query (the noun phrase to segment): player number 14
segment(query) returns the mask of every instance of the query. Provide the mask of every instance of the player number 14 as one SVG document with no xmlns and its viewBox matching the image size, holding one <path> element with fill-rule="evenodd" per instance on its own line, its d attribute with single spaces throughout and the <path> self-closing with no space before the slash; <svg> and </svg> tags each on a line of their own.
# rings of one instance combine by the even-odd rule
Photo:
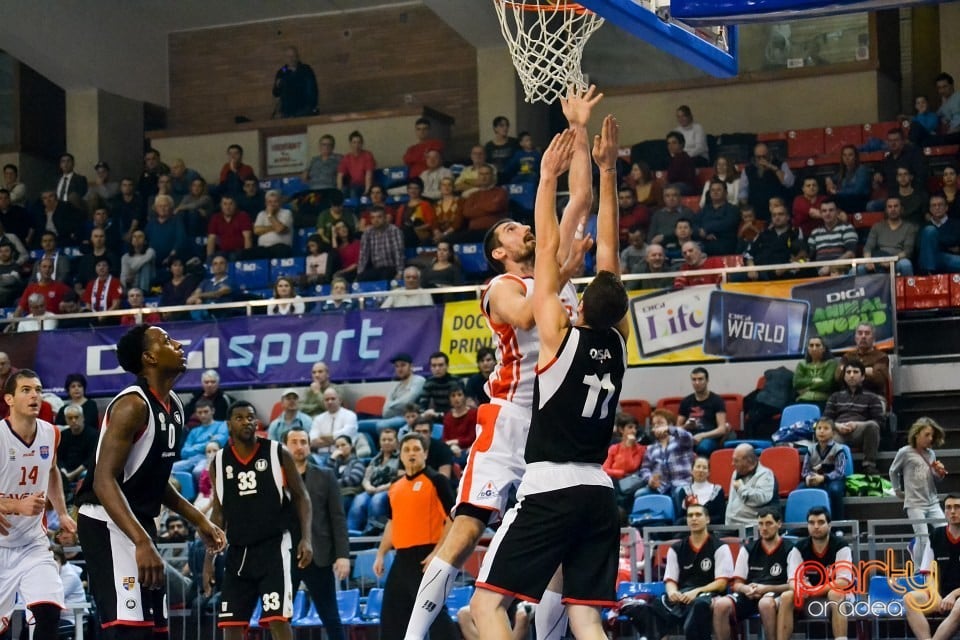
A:
<svg viewBox="0 0 960 640">
<path fill-rule="evenodd" d="M 609 404 L 612 398 L 615 387 L 612 382 L 610 372 L 604 374 L 602 379 L 595 374 L 584 376 L 583 382 L 588 388 L 587 396 L 583 407 L 582 417 L 587 418 L 593 418 L 595 413 L 601 391 L 605 392 L 603 401 L 598 419 L 605 419 L 608 413 Z"/>
<path fill-rule="evenodd" d="M 39 473 L 38 466 L 32 466 L 28 471 L 28 467 L 21 467 L 21 475 L 19 485 L 22 486 L 28 484 L 28 479 L 30 484 L 36 484 L 37 482 Z"/>
</svg>

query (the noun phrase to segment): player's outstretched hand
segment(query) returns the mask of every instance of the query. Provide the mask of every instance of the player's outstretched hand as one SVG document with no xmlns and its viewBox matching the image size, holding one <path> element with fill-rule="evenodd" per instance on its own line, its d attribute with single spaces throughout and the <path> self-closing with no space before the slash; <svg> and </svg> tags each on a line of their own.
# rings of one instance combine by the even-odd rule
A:
<svg viewBox="0 0 960 640">
<path fill-rule="evenodd" d="M 568 122 L 571 127 L 586 127 L 589 121 L 593 107 L 603 98 L 603 94 L 597 92 L 595 85 L 591 85 L 582 95 L 577 90 L 573 85 L 569 88 L 567 97 L 560 100 L 563 112 Z"/>
<path fill-rule="evenodd" d="M 554 179 L 562 175 L 569 169 L 572 160 L 575 135 L 568 129 L 555 135 L 542 155 L 541 164 L 541 176 L 550 179 Z"/>
<path fill-rule="evenodd" d="M 164 564 L 162 559 L 151 541 L 148 540 L 136 545 L 135 557 L 138 569 L 138 579 L 142 588 L 151 589 L 155 589 L 163 587 L 164 583 Z"/>
<path fill-rule="evenodd" d="M 560 278 L 561 282 L 565 282 L 570 279 L 583 275 L 585 260 L 585 256 L 594 245 L 594 240 L 590 233 L 584 233 L 584 227 L 586 220 L 586 215 L 580 221 L 578 225 L 566 259 L 560 269 Z"/>
<path fill-rule="evenodd" d="M 298 563 L 298 567 L 301 569 L 308 567 L 312 561 L 313 553 L 311 543 L 305 539 L 301 539 L 298 545 L 297 557 Z"/>
<path fill-rule="evenodd" d="M 212 552 L 217 553 L 221 552 L 226 546 L 226 538 L 222 529 L 215 525 L 208 519 L 205 518 L 200 523 L 197 530 L 207 549 Z"/>
<path fill-rule="evenodd" d="M 616 170 L 617 163 L 619 155 L 619 126 L 616 118 L 612 115 L 607 115 L 603 121 L 600 135 L 595 135 L 592 152 L 592 156 L 595 162 L 602 172 L 609 169 Z"/>
</svg>

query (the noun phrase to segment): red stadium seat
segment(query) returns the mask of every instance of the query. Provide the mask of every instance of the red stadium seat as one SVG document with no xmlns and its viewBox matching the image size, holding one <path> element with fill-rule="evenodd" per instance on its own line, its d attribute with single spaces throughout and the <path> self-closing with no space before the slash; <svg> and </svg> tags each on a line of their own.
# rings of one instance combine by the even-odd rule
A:
<svg viewBox="0 0 960 640">
<path fill-rule="evenodd" d="M 283 413 L 283 409 L 282 402 L 278 401 L 272 406 L 269 422 L 273 423 L 272 422 Z"/>
<path fill-rule="evenodd" d="M 620 409 L 632 416 L 637 420 L 639 426 L 642 427 L 647 424 L 652 410 L 649 402 L 641 399 L 620 399 Z"/>
<path fill-rule="evenodd" d="M 885 214 L 882 212 L 862 212 L 854 213 L 850 218 L 850 224 L 857 229 L 869 229 L 878 222 L 883 221 Z"/>
<path fill-rule="evenodd" d="M 950 276 L 945 274 L 926 276 L 912 276 L 904 279 L 904 310 L 910 310 L 944 308 L 951 306 Z"/>
<path fill-rule="evenodd" d="M 812 128 L 814 129 L 792 130 L 788 132 L 788 154 L 790 158 L 808 158 L 818 156 L 824 154 L 824 129 L 820 128 Z"/>
<path fill-rule="evenodd" d="M 378 417 L 382 416 L 384 406 L 386 397 L 377 395 L 364 396 L 358 399 L 355 404 L 354 411 L 358 414 L 364 414 Z"/>
<path fill-rule="evenodd" d="M 872 138 L 886 140 L 887 133 L 892 129 L 903 129 L 902 124 L 898 121 L 887 121 L 875 123 L 867 123 L 863 125 L 863 141 L 865 142 Z M 906 122 L 909 126 L 909 121 Z"/>
<path fill-rule="evenodd" d="M 947 145 L 943 146 L 924 147 L 924 154 L 929 157 L 948 156 L 956 156 L 960 150 L 960 145 Z"/>
<path fill-rule="evenodd" d="M 665 397 L 657 401 L 656 409 L 664 409 L 671 412 L 675 415 L 678 415 L 680 404 L 683 398 L 678 396 L 676 397 Z"/>
<path fill-rule="evenodd" d="M 801 462 L 798 451 L 792 447 L 781 446 L 764 449 L 760 455 L 760 462 L 774 473 L 779 486 L 779 497 L 785 497 L 800 484 Z"/>
<path fill-rule="evenodd" d="M 681 198 L 682 205 L 687 207 L 695 213 L 699 213 L 701 209 L 700 204 L 700 195 L 694 196 L 685 196 Z"/>
<path fill-rule="evenodd" d="M 724 400 L 726 407 L 726 413 L 727 421 L 736 432 L 741 432 L 743 428 L 743 396 L 740 394 L 721 394 L 721 398 Z"/>
<path fill-rule="evenodd" d="M 896 309 L 898 312 L 906 309 L 906 301 L 905 286 L 907 277 L 903 276 L 896 276 Z"/>
<path fill-rule="evenodd" d="M 863 133 L 861 125 L 848 125 L 850 126 L 830 127 L 824 128 L 824 154 L 839 154 L 843 146 L 852 144 L 856 147 L 863 145 Z"/>
<path fill-rule="evenodd" d="M 767 142 L 781 140 L 788 140 L 788 132 L 784 131 L 774 131 L 772 132 L 765 132 L 757 134 L 757 142 Z"/>
<path fill-rule="evenodd" d="M 709 482 L 722 486 L 725 496 L 729 496 L 729 488 L 732 476 L 734 472 L 733 459 L 734 449 L 718 449 L 712 452 L 710 456 L 710 465 Z"/>
</svg>

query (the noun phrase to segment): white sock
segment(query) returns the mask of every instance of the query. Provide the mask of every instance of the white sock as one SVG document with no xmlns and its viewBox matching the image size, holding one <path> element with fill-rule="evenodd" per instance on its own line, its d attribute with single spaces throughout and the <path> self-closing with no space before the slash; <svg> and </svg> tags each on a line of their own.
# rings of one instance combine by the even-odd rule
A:
<svg viewBox="0 0 960 640">
<path fill-rule="evenodd" d="M 454 581 L 459 571 L 458 569 L 435 556 L 424 572 L 416 598 L 414 608 L 409 621 L 404 640 L 423 640 L 426 636 L 431 625 L 446 603 L 446 599 L 452 589 Z"/>
<path fill-rule="evenodd" d="M 837 640 L 848 640 L 848 637 L 846 636 L 838 636 L 834 639 Z"/>
<path fill-rule="evenodd" d="M 567 623 L 565 606 L 561 602 L 562 594 L 547 589 L 543 595 L 536 609 L 534 620 L 537 640 L 559 640 L 563 635 L 566 629 Z"/>
</svg>

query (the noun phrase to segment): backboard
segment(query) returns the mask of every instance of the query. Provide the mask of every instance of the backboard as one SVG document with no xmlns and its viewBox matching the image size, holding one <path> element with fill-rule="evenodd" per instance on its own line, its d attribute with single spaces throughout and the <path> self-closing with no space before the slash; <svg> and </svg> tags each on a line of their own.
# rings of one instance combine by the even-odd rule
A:
<svg viewBox="0 0 960 640">
<path fill-rule="evenodd" d="M 689 25 L 767 22 L 816 16 L 821 16 L 899 8 L 910 5 L 936 2 L 939 0 L 673 0 L 670 4 L 672 17 Z"/>
</svg>

